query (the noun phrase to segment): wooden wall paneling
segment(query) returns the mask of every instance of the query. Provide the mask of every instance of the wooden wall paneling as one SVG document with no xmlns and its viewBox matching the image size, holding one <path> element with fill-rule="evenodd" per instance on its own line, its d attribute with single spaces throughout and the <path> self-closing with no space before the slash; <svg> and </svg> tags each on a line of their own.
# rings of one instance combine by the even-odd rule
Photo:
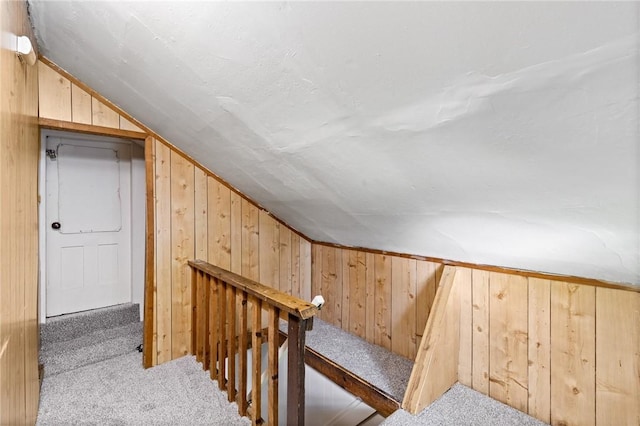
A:
<svg viewBox="0 0 640 426">
<path fill-rule="evenodd" d="M 595 424 L 595 308 L 595 288 L 581 285 L 554 281 L 551 286 L 551 400 L 553 404 L 551 408 L 551 422 L 555 425 L 591 425 Z"/>
<path fill-rule="evenodd" d="M 324 249 L 323 246 L 313 244 L 311 247 L 311 269 L 312 273 L 311 286 L 312 295 L 323 295 L 325 298 L 325 306 L 322 307 L 316 315 L 319 318 L 326 321 L 325 317 L 326 313 L 326 298 L 322 292 L 322 286 L 323 282 L 322 277 L 322 269 L 323 261 L 322 257 Z"/>
<path fill-rule="evenodd" d="M 596 353 L 596 425 L 640 425 L 640 293 L 602 288 L 596 288 L 596 327 L 595 331 Z"/>
<path fill-rule="evenodd" d="M 157 332 L 156 341 L 157 363 L 163 363 L 171 360 L 172 330 L 172 267 L 171 218 L 172 214 L 171 195 L 171 149 L 160 141 L 156 141 L 155 151 L 156 155 L 155 167 L 156 173 L 155 191 L 156 203 L 156 300 Z"/>
<path fill-rule="evenodd" d="M 365 339 L 369 342 L 374 343 L 375 337 L 376 311 L 375 313 L 375 290 L 376 286 L 375 273 L 375 255 L 372 253 L 365 253 L 365 263 L 366 267 L 365 280 L 366 304 L 365 335 Z"/>
<path fill-rule="evenodd" d="M 209 238 L 209 262 L 220 267 L 227 269 L 231 269 L 231 248 L 230 244 L 231 238 L 231 198 L 230 190 L 212 177 L 208 177 L 208 216 L 210 233 Z"/>
<path fill-rule="evenodd" d="M 365 252 L 359 251 L 350 251 L 349 256 L 349 285 L 350 301 L 348 330 L 352 333 L 362 338 L 366 338 L 366 302 L 367 298 L 366 287 L 366 256 Z"/>
<path fill-rule="evenodd" d="M 472 270 L 467 268 L 457 268 L 455 280 L 460 294 L 460 348 L 458 363 L 458 381 L 465 386 L 472 387 L 472 368 L 473 362 L 472 358 L 473 352 L 473 330 L 472 285 Z"/>
<path fill-rule="evenodd" d="M 528 334 L 529 341 L 528 346 L 529 371 L 528 376 L 528 412 L 531 416 L 550 424 L 551 400 L 551 372 L 550 368 L 551 344 L 551 331 L 550 292 L 551 284 L 550 280 L 535 278 L 529 278 L 528 293 L 529 312 L 528 325 L 529 329 Z"/>
<path fill-rule="evenodd" d="M 24 84 L 23 94 L 20 98 L 21 110 L 23 117 L 21 135 L 17 149 L 20 154 L 18 184 L 23 186 L 20 195 L 19 219 L 22 228 L 18 238 L 24 241 L 24 255 L 21 260 L 22 276 L 20 283 L 24 288 L 24 299 L 22 303 L 23 315 L 24 344 L 25 416 L 27 423 L 35 422 L 38 410 L 39 388 L 38 354 L 39 350 L 38 295 L 38 205 L 37 201 L 38 187 L 39 131 L 34 119 L 38 113 L 38 85 L 37 67 L 20 65 L 24 73 L 24 79 L 19 83 Z M 28 21 L 21 20 L 22 29 L 21 34 L 31 34 L 31 28 Z M 19 6 L 25 16 L 25 4 Z"/>
<path fill-rule="evenodd" d="M 119 128 L 122 130 L 127 130 L 131 131 L 144 132 L 141 128 L 136 125 L 121 115 L 119 117 Z"/>
<path fill-rule="evenodd" d="M 528 289 L 526 277 L 509 275 L 498 273 L 490 273 L 490 316 L 489 321 L 490 355 L 490 373 L 489 396 L 527 413 L 528 401 L 528 343 L 527 339 L 528 327 L 528 311 L 527 307 Z"/>
<path fill-rule="evenodd" d="M 38 256 L 37 185 L 39 150 L 39 142 L 37 122 L 38 104 L 38 68 L 23 65 L 13 50 L 7 49 L 5 44 L 0 51 L 0 84 L 2 91 L 0 102 L 2 121 L 0 128 L 0 205 L 0 307 L 0 424 L 35 424 L 39 397 L 38 376 L 37 265 Z M 28 35 L 34 40 L 27 15 L 26 2 L 2 2 L 0 12 L 0 29 L 5 41 L 5 34 Z"/>
<path fill-rule="evenodd" d="M 208 178 L 205 172 L 200 167 L 195 167 L 194 174 L 194 183 L 195 197 L 194 201 L 195 231 L 194 235 L 195 245 L 195 259 L 207 260 L 208 258 L 208 197 Z"/>
<path fill-rule="evenodd" d="M 312 266 L 311 262 L 312 256 L 312 243 L 301 236 L 300 241 L 300 298 L 310 302 L 317 293 L 312 293 Z"/>
<path fill-rule="evenodd" d="M 92 98 L 90 94 L 78 86 L 74 83 L 71 83 L 71 121 L 75 123 L 92 124 Z"/>
<path fill-rule="evenodd" d="M 231 211 L 230 223 L 231 229 L 230 236 L 231 258 L 231 271 L 238 274 L 242 274 L 242 198 L 235 192 L 231 191 L 230 194 Z"/>
<path fill-rule="evenodd" d="M 156 285 L 156 257 L 155 236 L 156 232 L 155 205 L 155 183 L 156 179 L 155 162 L 155 139 L 150 136 L 145 139 L 145 169 L 146 191 L 146 212 L 145 229 L 146 233 L 145 254 L 145 278 L 144 301 L 144 320 L 143 343 L 143 367 L 149 368 L 157 364 L 157 343 L 156 341 L 157 333 Z"/>
<path fill-rule="evenodd" d="M 280 262 L 279 255 L 280 251 L 279 236 L 279 223 L 265 211 L 260 210 L 259 217 L 259 226 L 260 230 L 259 241 L 259 248 L 260 254 L 259 258 L 260 270 L 260 278 L 259 282 L 274 288 L 279 289 L 279 281 L 280 277 L 279 270 Z"/>
<path fill-rule="evenodd" d="M 320 258 L 322 262 L 321 267 L 321 293 L 325 300 L 325 304 L 323 308 L 324 314 L 322 319 L 338 327 L 342 327 L 342 295 L 343 291 L 342 278 L 342 268 L 343 250 L 330 247 L 320 247 L 321 254 Z"/>
<path fill-rule="evenodd" d="M 25 290 L 24 299 L 25 367 L 25 413 L 26 422 L 31 424 L 35 423 L 38 410 L 40 383 L 39 378 L 39 342 L 38 299 L 38 269 L 37 260 L 39 256 L 38 243 L 38 184 L 39 130 L 35 123 L 38 111 L 37 67 L 25 67 L 24 92 L 22 99 L 22 108 L 24 116 L 31 117 L 23 122 L 27 124 L 22 133 L 22 137 L 19 142 L 22 148 L 21 170 L 22 174 L 21 182 L 25 184 L 24 191 L 20 194 L 23 198 L 23 231 L 21 237 L 26 243 L 24 260 L 24 279 L 22 283 Z M 22 34 L 31 34 L 30 22 L 23 20 L 22 25 Z M 24 11 L 26 7 L 23 3 L 20 7 Z"/>
<path fill-rule="evenodd" d="M 472 320 L 473 340 L 472 363 L 472 387 L 473 389 L 486 395 L 489 395 L 489 318 L 489 272 L 481 270 L 472 270 L 472 283 L 473 287 L 472 298 L 473 316 Z"/>
<path fill-rule="evenodd" d="M 178 153 L 171 151 L 171 231 L 172 307 L 171 311 L 172 353 L 172 359 L 188 354 L 190 348 L 191 328 L 191 306 L 190 275 L 187 261 L 194 258 L 194 167 L 192 163 Z"/>
<path fill-rule="evenodd" d="M 71 82 L 66 78 L 60 75 L 46 64 L 38 61 L 38 76 L 39 98 L 39 116 L 52 119 L 67 121 L 71 121 Z"/>
<path fill-rule="evenodd" d="M 92 97 L 92 125 L 113 128 L 119 128 L 120 123 L 119 118 L 119 114 L 100 101 L 94 97 Z"/>
<path fill-rule="evenodd" d="M 375 316 L 374 343 L 391 350 L 391 332 L 392 328 L 391 323 L 391 307 L 392 288 L 391 284 L 392 278 L 392 272 L 391 257 L 381 254 L 374 254 L 375 292 Z"/>
<path fill-rule="evenodd" d="M 260 281 L 259 248 L 259 209 L 247 200 L 243 198 L 241 202 L 242 220 L 242 276 L 256 281 Z"/>
<path fill-rule="evenodd" d="M 280 291 L 291 295 L 293 293 L 292 272 L 293 265 L 292 252 L 293 252 L 292 245 L 292 233 L 290 229 L 285 226 L 278 224 L 279 232 L 279 285 Z"/>
<path fill-rule="evenodd" d="M 303 299 L 302 292 L 301 273 L 302 275 L 301 266 L 301 246 L 300 237 L 296 232 L 291 232 L 291 243 L 290 241 L 291 249 L 290 278 L 291 294 L 296 297 Z"/>
<path fill-rule="evenodd" d="M 458 365 L 460 326 L 460 297 L 455 278 L 456 267 L 446 266 L 443 271 L 436 294 L 431 315 L 428 319 L 416 359 L 402 404 L 402 408 L 413 414 L 418 413 L 448 390 L 458 379 L 457 369 Z"/>
<path fill-rule="evenodd" d="M 416 260 L 392 256 L 392 326 L 391 335 L 392 351 L 413 360 L 416 354 L 416 305 Z"/>
<path fill-rule="evenodd" d="M 355 260 L 352 264 L 351 258 L 351 254 L 356 252 L 351 250 L 343 249 L 342 251 L 341 265 L 336 273 L 342 277 L 342 298 L 341 305 L 340 324 L 342 329 L 349 332 L 350 322 L 350 309 L 351 291 L 350 289 L 351 285 L 350 281 L 351 277 L 350 269 L 355 267 Z"/>
<path fill-rule="evenodd" d="M 437 283 L 436 276 L 436 271 L 439 265 L 435 263 L 421 260 L 418 260 L 416 266 L 416 333 L 417 337 L 416 342 L 417 347 L 419 347 L 420 341 L 434 300 Z"/>
</svg>

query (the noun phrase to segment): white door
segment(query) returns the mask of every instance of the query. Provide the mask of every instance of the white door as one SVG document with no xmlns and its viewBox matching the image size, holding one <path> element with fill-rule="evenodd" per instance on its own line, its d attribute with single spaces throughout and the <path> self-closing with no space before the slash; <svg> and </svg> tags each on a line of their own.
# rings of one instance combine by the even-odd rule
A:
<svg viewBox="0 0 640 426">
<path fill-rule="evenodd" d="M 127 143 L 106 142 L 62 137 L 47 136 L 46 145 L 46 250 L 46 315 L 51 316 L 131 302 L 131 199 L 131 146 Z"/>
</svg>

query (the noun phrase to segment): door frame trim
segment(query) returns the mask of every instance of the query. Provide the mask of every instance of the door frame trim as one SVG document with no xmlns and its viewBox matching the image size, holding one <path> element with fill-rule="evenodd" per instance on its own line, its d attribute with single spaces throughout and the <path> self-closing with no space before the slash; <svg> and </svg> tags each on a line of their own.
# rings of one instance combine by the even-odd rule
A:
<svg viewBox="0 0 640 426">
<path fill-rule="evenodd" d="M 136 140 L 105 135 L 98 135 L 69 131 L 65 131 L 41 128 L 40 135 L 40 155 L 38 167 L 38 199 L 39 203 L 38 208 L 38 248 L 40 253 L 38 263 L 38 281 L 39 287 L 38 294 L 39 298 L 38 313 L 38 320 L 40 324 L 46 324 L 46 271 L 47 252 L 46 235 L 46 173 L 47 169 L 46 152 L 46 141 L 48 136 L 58 137 L 77 138 L 98 141 L 124 144 L 128 143 L 132 145 L 135 144 L 144 148 L 143 144 Z M 133 187 L 133 173 L 130 180 Z M 133 280 L 131 284 L 133 287 Z"/>
</svg>

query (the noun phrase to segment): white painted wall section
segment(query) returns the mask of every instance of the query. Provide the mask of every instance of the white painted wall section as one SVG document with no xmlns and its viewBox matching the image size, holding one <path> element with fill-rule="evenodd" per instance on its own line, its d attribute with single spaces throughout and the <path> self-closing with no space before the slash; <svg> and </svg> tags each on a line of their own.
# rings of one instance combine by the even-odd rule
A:
<svg viewBox="0 0 640 426">
<path fill-rule="evenodd" d="M 300 231 L 317 240 L 458 260 L 640 284 L 639 22 L 640 3 L 634 2 L 160 2 L 54 2 L 30 0 L 30 8 L 41 51 Z"/>
</svg>

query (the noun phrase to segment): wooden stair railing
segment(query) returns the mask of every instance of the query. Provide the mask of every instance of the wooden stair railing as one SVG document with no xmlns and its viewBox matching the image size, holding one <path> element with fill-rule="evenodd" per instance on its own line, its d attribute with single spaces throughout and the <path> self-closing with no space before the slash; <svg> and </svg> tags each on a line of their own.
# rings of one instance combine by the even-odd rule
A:
<svg viewBox="0 0 640 426">
<path fill-rule="evenodd" d="M 209 373 L 212 380 L 217 380 L 219 388 L 227 391 L 229 402 L 237 401 L 240 415 L 251 417 L 253 425 L 263 424 L 261 387 L 262 380 L 261 351 L 263 340 L 268 343 L 267 372 L 268 387 L 267 424 L 278 425 L 278 368 L 279 322 L 281 318 L 288 321 L 287 420 L 287 424 L 304 426 L 304 356 L 306 331 L 311 329 L 317 309 L 314 305 L 221 268 L 200 260 L 188 261 L 192 271 L 192 285 L 191 352 Z M 247 351 L 252 348 L 252 383 L 251 398 L 247 399 Z M 263 310 L 267 315 L 267 336 L 263 336 Z M 248 314 L 249 304 L 251 304 L 251 325 Z M 235 353 L 239 354 L 237 366 Z"/>
</svg>

